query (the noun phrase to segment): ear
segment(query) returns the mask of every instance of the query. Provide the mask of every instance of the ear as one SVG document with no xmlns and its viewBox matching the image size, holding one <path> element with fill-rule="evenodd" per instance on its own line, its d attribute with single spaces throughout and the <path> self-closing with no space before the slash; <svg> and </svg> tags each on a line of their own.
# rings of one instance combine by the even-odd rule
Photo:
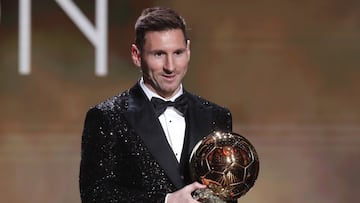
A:
<svg viewBox="0 0 360 203">
<path fill-rule="evenodd" d="M 186 43 L 186 50 L 187 48 L 186 52 L 187 50 L 188 59 L 190 60 L 191 51 L 190 50 L 190 40 L 187 40 Z"/>
<path fill-rule="evenodd" d="M 131 49 L 131 54 L 133 62 L 137 67 L 141 67 L 141 54 L 139 50 L 135 44 L 132 44 Z"/>
</svg>

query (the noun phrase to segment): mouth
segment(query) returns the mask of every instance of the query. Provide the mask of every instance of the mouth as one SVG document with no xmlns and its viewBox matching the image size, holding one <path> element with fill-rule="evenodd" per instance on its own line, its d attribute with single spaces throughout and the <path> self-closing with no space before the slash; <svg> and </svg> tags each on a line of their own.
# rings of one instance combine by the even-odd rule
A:
<svg viewBox="0 0 360 203">
<path fill-rule="evenodd" d="M 165 78 L 167 80 L 174 80 L 176 78 L 176 74 L 169 74 L 171 75 L 166 74 L 162 76 L 164 77 L 162 78 Z"/>
</svg>

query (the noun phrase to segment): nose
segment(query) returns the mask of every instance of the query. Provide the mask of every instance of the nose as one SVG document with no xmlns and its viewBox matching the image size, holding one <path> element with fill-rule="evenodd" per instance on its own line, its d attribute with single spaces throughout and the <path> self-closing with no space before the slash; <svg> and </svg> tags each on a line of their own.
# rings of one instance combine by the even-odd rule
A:
<svg viewBox="0 0 360 203">
<path fill-rule="evenodd" d="M 170 73 L 174 71 L 175 70 L 175 66 L 173 57 L 170 55 L 169 54 L 166 58 L 166 60 L 164 64 L 164 71 L 168 73 Z"/>
</svg>

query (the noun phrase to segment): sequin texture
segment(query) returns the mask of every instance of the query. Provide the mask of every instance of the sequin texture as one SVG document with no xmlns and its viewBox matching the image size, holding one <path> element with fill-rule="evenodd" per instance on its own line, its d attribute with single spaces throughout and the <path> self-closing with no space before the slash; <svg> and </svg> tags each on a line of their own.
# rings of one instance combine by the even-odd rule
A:
<svg viewBox="0 0 360 203">
<path fill-rule="evenodd" d="M 163 202 L 166 194 L 177 190 L 181 186 L 176 186 L 165 171 L 159 162 L 149 150 L 149 146 L 140 135 L 136 125 L 138 120 L 130 122 L 128 119 L 130 115 L 140 112 L 147 104 L 137 84 L 133 88 L 107 100 L 90 109 L 87 113 L 83 131 L 80 170 L 80 191 L 82 202 Z M 208 131 L 220 129 L 231 131 L 231 115 L 228 110 L 198 97 L 191 95 L 195 108 L 202 108 L 211 113 L 211 117 Z M 135 119 L 143 119 L 142 114 Z"/>
</svg>

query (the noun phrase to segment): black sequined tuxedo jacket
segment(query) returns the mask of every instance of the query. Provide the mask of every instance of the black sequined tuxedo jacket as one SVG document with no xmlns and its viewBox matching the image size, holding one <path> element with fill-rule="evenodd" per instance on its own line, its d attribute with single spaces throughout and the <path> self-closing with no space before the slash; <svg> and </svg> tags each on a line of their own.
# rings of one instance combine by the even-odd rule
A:
<svg viewBox="0 0 360 203">
<path fill-rule="evenodd" d="M 150 102 L 137 82 L 132 88 L 117 96 L 113 97 L 89 110 L 86 116 L 82 138 L 82 146 L 80 170 L 80 191 L 82 202 L 137 202 L 163 202 L 166 194 L 177 190 L 190 183 L 187 164 L 191 151 L 196 143 L 214 130 L 232 131 L 232 125 L 231 115 L 228 110 L 185 91 L 184 92 L 188 98 L 188 109 L 185 117 L 186 123 L 185 137 L 181 161 L 179 163 L 168 143 L 159 121 Z"/>
</svg>

